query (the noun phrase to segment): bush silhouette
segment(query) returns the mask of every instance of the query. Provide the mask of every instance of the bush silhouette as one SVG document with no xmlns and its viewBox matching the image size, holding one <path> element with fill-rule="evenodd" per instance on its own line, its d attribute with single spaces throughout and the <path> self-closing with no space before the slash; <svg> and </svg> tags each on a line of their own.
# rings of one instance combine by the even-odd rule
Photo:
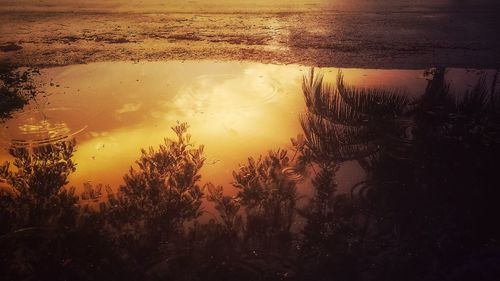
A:
<svg viewBox="0 0 500 281">
<path fill-rule="evenodd" d="M 186 122 L 172 127 L 176 137 L 164 141 L 158 148 L 143 149 L 139 158 L 123 179 L 123 184 L 116 189 L 109 186 L 85 184 L 79 197 L 68 185 L 68 177 L 77 168 L 72 159 L 75 141 L 63 141 L 36 147 L 11 147 L 9 151 L 14 160 L 0 165 L 0 181 L 5 187 L 0 192 L 0 270 L 7 280 L 267 280 L 488 280 L 496 280 L 500 276 L 497 265 L 500 258 L 500 227 L 495 222 L 498 211 L 497 160 L 500 155 L 500 95 L 481 78 L 473 89 L 464 93 L 452 93 L 445 79 L 446 69 L 432 69 L 426 90 L 421 97 L 409 98 L 402 90 L 357 88 L 345 84 L 340 72 L 335 86 L 323 82 L 322 76 L 313 71 L 302 81 L 307 110 L 300 118 L 304 134 L 292 139 L 293 150 L 272 150 L 257 158 L 250 157 L 233 172 L 232 186 L 238 191 L 235 196 L 224 195 L 224 187 L 209 182 L 202 186 L 200 172 L 204 163 L 203 146 L 194 146 Z M 346 161 L 357 161 L 367 175 L 347 193 L 338 192 L 337 171 Z M 313 198 L 301 207 L 297 190 L 300 180 L 309 175 L 314 191 Z M 204 199 L 214 206 L 216 214 L 210 219 L 202 218 Z M 292 226 L 304 222 L 304 227 L 296 231 Z"/>
</svg>

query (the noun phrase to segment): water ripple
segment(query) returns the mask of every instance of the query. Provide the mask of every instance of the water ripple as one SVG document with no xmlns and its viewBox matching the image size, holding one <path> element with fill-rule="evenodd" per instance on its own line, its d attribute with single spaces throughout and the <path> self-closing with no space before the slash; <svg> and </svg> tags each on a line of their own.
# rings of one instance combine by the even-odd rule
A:
<svg viewBox="0 0 500 281">
<path fill-rule="evenodd" d="M 26 146 L 38 146 L 69 139 L 86 129 L 88 125 L 84 122 L 88 119 L 83 117 L 86 111 L 82 109 L 69 107 L 54 107 L 56 108 L 33 109 L 20 112 L 13 118 L 6 123 L 0 134 L 0 141 L 9 145 L 17 147 Z"/>
</svg>

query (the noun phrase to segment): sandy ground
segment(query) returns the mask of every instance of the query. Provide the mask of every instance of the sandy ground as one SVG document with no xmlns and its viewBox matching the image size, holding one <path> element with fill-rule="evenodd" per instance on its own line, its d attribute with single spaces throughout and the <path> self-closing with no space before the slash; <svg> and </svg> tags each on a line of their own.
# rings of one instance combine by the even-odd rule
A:
<svg viewBox="0 0 500 281">
<path fill-rule="evenodd" d="M 424 68 L 436 66 L 495 68 L 500 67 L 500 38 L 499 34 L 500 18 L 496 9 L 415 9 L 343 10 L 314 8 L 285 11 L 269 9 L 231 12 L 201 11 L 160 13 L 140 12 L 92 12 L 80 10 L 76 12 L 6 11 L 0 12 L 0 63 L 11 63 L 17 65 L 49 66 L 102 61 L 131 60 L 209 59 L 224 60 L 245 60 L 272 63 L 294 63 L 312 66 L 328 66 L 374 68 Z"/>
</svg>

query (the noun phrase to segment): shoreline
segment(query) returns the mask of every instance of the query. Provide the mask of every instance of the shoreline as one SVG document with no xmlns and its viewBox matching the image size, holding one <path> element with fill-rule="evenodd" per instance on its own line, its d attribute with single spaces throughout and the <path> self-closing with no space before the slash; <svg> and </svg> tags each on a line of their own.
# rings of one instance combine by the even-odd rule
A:
<svg viewBox="0 0 500 281">
<path fill-rule="evenodd" d="M 62 60 L 57 51 L 53 49 L 54 54 L 40 59 L 40 52 L 34 52 L 27 55 L 24 53 L 13 58 L 6 58 L 0 55 L 0 64 L 8 65 L 15 68 L 22 67 L 48 68 L 84 64 L 125 61 L 136 62 L 184 61 L 203 61 L 210 60 L 224 62 L 238 61 L 241 62 L 253 62 L 266 64 L 285 65 L 299 65 L 309 67 L 332 67 L 339 68 L 403 70 L 418 70 L 438 67 L 472 69 L 500 69 L 500 62 L 491 62 L 486 63 L 470 60 L 459 62 L 454 62 L 430 63 L 426 58 L 419 62 L 415 62 L 415 56 L 401 59 L 387 61 L 373 60 L 368 62 L 355 56 L 344 56 L 341 54 L 332 56 L 327 55 L 320 61 L 316 61 L 316 58 L 306 58 L 273 52 L 267 52 L 259 50 L 241 48 L 243 49 L 237 49 L 223 55 L 196 51 L 187 49 L 180 52 L 159 54 L 157 53 L 138 53 L 131 59 L 130 53 L 122 54 L 104 51 L 98 53 L 92 58 L 84 57 L 88 54 L 86 50 L 80 50 L 72 57 L 67 57 Z M 310 52 L 310 56 L 314 56 L 314 52 Z M 164 52 L 173 51 L 170 49 Z M 46 52 L 52 50 L 43 50 Z"/>
<path fill-rule="evenodd" d="M 462 14 L 448 13 L 381 13 L 340 11 L 334 13 L 326 11 L 267 13 L 152 13 L 87 13 L 80 11 L 74 13 L 42 12 L 38 13 L 18 12 L 10 13 L 0 12 L 0 63 L 18 66 L 46 67 L 107 61 L 144 61 L 189 60 L 251 61 L 276 64 L 299 64 L 304 66 L 383 69 L 423 69 L 433 67 L 483 68 L 496 69 L 500 67 L 500 37 L 496 36 L 495 26 L 500 22 L 493 11 L 470 14 L 463 19 Z M 462 23 L 450 22 L 459 18 Z"/>
</svg>

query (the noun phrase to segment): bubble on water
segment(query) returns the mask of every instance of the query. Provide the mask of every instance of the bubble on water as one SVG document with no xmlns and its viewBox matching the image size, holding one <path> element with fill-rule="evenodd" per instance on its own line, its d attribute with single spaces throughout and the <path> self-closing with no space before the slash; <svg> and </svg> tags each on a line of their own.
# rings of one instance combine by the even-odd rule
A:
<svg viewBox="0 0 500 281">
<path fill-rule="evenodd" d="M 304 179 L 304 177 L 297 168 L 293 167 L 287 167 L 283 169 L 282 172 L 289 180 L 296 181 L 300 181 Z"/>
</svg>

